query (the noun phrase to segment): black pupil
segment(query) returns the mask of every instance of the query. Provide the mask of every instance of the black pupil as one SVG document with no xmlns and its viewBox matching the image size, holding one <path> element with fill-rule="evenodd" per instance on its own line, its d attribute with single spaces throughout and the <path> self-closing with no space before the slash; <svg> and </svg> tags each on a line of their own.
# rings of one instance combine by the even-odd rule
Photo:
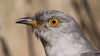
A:
<svg viewBox="0 0 100 56">
<path fill-rule="evenodd" d="M 54 24 L 56 24 L 56 21 L 54 20 L 51 22 Z"/>
</svg>

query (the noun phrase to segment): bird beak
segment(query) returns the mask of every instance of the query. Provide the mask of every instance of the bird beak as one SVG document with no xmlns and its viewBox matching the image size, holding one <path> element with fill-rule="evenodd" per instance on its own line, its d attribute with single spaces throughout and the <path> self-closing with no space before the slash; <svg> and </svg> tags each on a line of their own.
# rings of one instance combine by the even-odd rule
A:
<svg viewBox="0 0 100 56">
<path fill-rule="evenodd" d="M 41 26 L 43 25 L 39 23 L 38 24 L 35 20 L 29 19 L 32 17 L 23 17 L 25 18 L 21 18 L 16 21 L 16 23 L 29 25 L 32 26 L 36 27 Z"/>
</svg>

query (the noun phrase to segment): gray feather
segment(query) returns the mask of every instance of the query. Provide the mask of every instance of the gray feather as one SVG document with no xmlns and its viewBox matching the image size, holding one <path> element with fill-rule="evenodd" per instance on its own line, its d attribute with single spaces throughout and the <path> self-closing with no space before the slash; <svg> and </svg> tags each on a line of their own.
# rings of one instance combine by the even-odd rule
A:
<svg viewBox="0 0 100 56">
<path fill-rule="evenodd" d="M 36 36 L 41 39 L 42 42 L 44 46 L 45 51 L 47 55 L 48 56 L 100 56 L 100 53 L 95 51 L 97 51 L 97 50 L 87 39 L 82 32 L 82 31 L 77 23 L 73 18 L 74 17 L 70 16 L 69 15 L 59 11 L 51 10 L 44 10 L 42 11 L 41 11 L 37 13 L 36 14 L 36 15 L 32 17 L 32 20 L 35 20 L 39 23 L 43 24 L 45 26 L 41 27 L 34 27 L 33 25 L 33 31 Z M 50 25 L 48 22 L 49 19 L 53 17 L 55 17 L 59 19 L 60 20 L 60 24 L 59 25 L 55 27 L 51 26 Z"/>
<path fill-rule="evenodd" d="M 43 24 L 45 24 L 46 27 L 41 27 L 36 29 L 38 30 L 34 29 L 32 30 L 35 30 L 35 33 L 37 36 L 38 37 L 41 39 L 42 39 L 42 43 L 45 44 L 44 46 L 47 56 L 100 56 L 100 54 L 94 51 L 98 50 L 86 39 L 79 26 L 73 18 L 73 17 L 70 16 L 62 12 L 57 11 L 53 10 L 43 10 L 45 11 L 41 11 L 37 13 L 36 14 L 34 19 Z M 59 18 L 61 22 L 59 26 L 55 27 L 51 27 L 48 23 L 48 19 L 52 18 L 50 17 L 55 17 Z"/>
<path fill-rule="evenodd" d="M 81 56 L 100 56 L 100 52 L 96 51 L 94 52 L 90 52 L 82 53 Z"/>
</svg>

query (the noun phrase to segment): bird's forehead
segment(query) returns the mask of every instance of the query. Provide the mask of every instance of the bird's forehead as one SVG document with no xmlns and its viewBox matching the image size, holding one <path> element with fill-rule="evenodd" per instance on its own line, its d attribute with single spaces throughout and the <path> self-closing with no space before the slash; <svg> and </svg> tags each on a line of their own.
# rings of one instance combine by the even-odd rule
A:
<svg viewBox="0 0 100 56">
<path fill-rule="evenodd" d="M 40 11 L 35 14 L 35 18 L 38 22 L 39 21 L 43 22 L 41 21 L 45 22 L 52 17 L 56 17 L 63 21 L 63 22 L 66 21 L 64 22 L 68 21 L 67 22 L 72 20 L 72 17 L 62 12 L 53 10 L 42 10 L 44 11 Z"/>
<path fill-rule="evenodd" d="M 54 16 L 56 16 L 56 14 L 60 11 L 50 10 L 42 10 L 44 11 L 40 11 L 36 13 L 35 18 L 36 19 L 41 20 L 39 19 L 46 20 Z"/>
</svg>

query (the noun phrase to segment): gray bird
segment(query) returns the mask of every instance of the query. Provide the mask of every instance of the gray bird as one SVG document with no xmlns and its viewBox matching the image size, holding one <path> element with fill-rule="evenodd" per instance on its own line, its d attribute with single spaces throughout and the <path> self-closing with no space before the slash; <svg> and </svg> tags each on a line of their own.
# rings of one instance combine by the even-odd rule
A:
<svg viewBox="0 0 100 56">
<path fill-rule="evenodd" d="M 32 26 L 33 32 L 37 37 L 41 39 L 42 43 L 44 45 L 45 53 L 46 51 L 46 56 L 100 56 L 100 52 L 84 37 L 84 35 L 81 30 L 79 26 L 73 18 L 73 17 L 70 16 L 62 12 L 53 10 L 43 10 L 38 12 L 34 15 L 36 16 L 30 17 L 24 17 L 17 20 L 16 23 L 29 25 Z"/>
</svg>

